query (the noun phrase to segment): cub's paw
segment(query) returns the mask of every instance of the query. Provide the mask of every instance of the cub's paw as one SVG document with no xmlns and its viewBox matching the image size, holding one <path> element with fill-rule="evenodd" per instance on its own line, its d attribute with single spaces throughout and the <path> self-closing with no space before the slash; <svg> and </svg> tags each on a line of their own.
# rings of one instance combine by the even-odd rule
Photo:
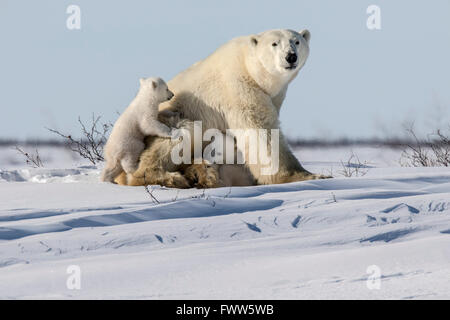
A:
<svg viewBox="0 0 450 320">
<path fill-rule="evenodd" d="M 162 132 L 158 134 L 158 137 L 163 138 L 171 139 L 173 135 L 173 130 L 170 130 L 170 129 L 166 132 Z"/>
<path fill-rule="evenodd" d="M 177 111 L 165 110 L 161 110 L 163 111 L 159 111 L 159 115 L 160 115 L 167 118 L 178 117 L 180 116 L 180 113 Z"/>
</svg>

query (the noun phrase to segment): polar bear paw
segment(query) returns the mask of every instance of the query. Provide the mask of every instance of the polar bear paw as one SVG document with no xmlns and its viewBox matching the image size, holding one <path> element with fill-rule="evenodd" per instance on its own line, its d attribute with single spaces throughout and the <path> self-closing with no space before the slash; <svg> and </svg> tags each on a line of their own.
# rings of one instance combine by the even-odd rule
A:
<svg viewBox="0 0 450 320">
<path fill-rule="evenodd" d="M 220 179 L 218 170 L 217 165 L 212 165 L 205 163 L 200 164 L 194 164 L 190 166 L 185 170 L 184 175 L 189 182 L 193 187 L 202 189 L 205 188 L 215 188 L 223 186 L 223 184 Z"/>
<path fill-rule="evenodd" d="M 286 183 L 302 181 L 314 180 L 325 179 L 333 178 L 332 176 L 328 176 L 320 174 L 313 174 L 306 171 L 305 172 L 301 172 L 295 173 L 291 175 L 282 177 L 278 183 Z"/>
</svg>

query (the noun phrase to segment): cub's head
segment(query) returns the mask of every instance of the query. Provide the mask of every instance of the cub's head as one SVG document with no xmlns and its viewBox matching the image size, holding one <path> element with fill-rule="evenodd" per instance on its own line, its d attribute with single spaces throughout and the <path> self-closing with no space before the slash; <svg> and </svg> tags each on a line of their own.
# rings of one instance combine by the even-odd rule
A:
<svg viewBox="0 0 450 320">
<path fill-rule="evenodd" d="M 309 54 L 309 41 L 311 36 L 309 31 L 305 29 L 298 32 L 291 30 L 271 30 L 250 37 L 251 44 L 255 56 L 263 66 L 267 72 L 275 76 L 292 75 L 304 65 Z"/>
<path fill-rule="evenodd" d="M 169 89 L 165 81 L 160 78 L 140 78 L 140 91 L 151 94 L 154 98 L 159 103 L 170 100 L 174 95 Z"/>
</svg>

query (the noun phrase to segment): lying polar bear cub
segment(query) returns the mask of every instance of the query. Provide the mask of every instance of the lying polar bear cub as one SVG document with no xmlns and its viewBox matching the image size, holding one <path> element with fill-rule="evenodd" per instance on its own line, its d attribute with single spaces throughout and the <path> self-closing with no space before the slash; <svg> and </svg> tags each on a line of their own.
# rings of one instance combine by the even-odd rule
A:
<svg viewBox="0 0 450 320">
<path fill-rule="evenodd" d="M 123 170 L 127 173 L 132 173 L 136 171 L 138 167 L 139 158 L 145 147 L 144 141 L 145 137 L 151 135 L 170 139 L 172 131 L 169 127 L 158 121 L 158 108 L 160 103 L 170 100 L 174 95 L 168 88 L 166 83 L 160 78 L 140 78 L 140 88 L 137 95 L 116 122 L 104 149 L 104 155 L 106 162 L 101 178 L 102 181 L 113 182 L 115 177 Z"/>
</svg>

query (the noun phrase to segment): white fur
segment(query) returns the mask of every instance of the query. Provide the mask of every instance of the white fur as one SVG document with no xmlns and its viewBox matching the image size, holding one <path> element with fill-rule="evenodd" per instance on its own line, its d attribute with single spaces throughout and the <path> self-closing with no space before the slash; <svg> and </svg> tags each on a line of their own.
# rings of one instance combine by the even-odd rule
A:
<svg viewBox="0 0 450 320">
<path fill-rule="evenodd" d="M 207 58 L 195 64 L 172 79 L 169 84 L 176 97 L 169 102 L 161 104 L 160 108 L 178 111 L 191 120 L 203 120 L 203 129 L 216 128 L 223 131 L 227 129 L 246 129 L 250 128 L 273 129 L 279 129 L 279 111 L 289 84 L 296 76 L 305 63 L 309 54 L 309 46 L 310 34 L 306 29 L 299 32 L 281 29 L 268 31 L 255 35 L 245 36 L 233 39 L 219 48 Z M 279 161 L 280 165 L 278 173 L 270 176 L 260 176 L 261 165 L 249 165 L 250 172 L 259 184 L 280 183 L 314 178 L 314 176 L 305 170 L 291 152 L 282 134 L 280 136 Z M 289 53 L 296 54 L 297 60 L 293 65 L 286 60 Z M 143 163 L 144 167 L 151 168 L 155 164 Z"/>
<path fill-rule="evenodd" d="M 171 138 L 171 129 L 164 124 L 158 121 L 158 110 L 159 104 L 172 98 L 173 94 L 168 88 L 166 83 L 161 78 L 142 78 L 140 81 L 140 88 L 136 96 L 116 122 L 104 149 L 104 153 L 106 164 L 102 174 L 102 181 L 113 182 L 114 178 L 123 170 L 127 173 L 133 173 L 138 168 L 139 156 L 145 147 L 144 138 L 151 135 L 166 138 Z"/>
</svg>

